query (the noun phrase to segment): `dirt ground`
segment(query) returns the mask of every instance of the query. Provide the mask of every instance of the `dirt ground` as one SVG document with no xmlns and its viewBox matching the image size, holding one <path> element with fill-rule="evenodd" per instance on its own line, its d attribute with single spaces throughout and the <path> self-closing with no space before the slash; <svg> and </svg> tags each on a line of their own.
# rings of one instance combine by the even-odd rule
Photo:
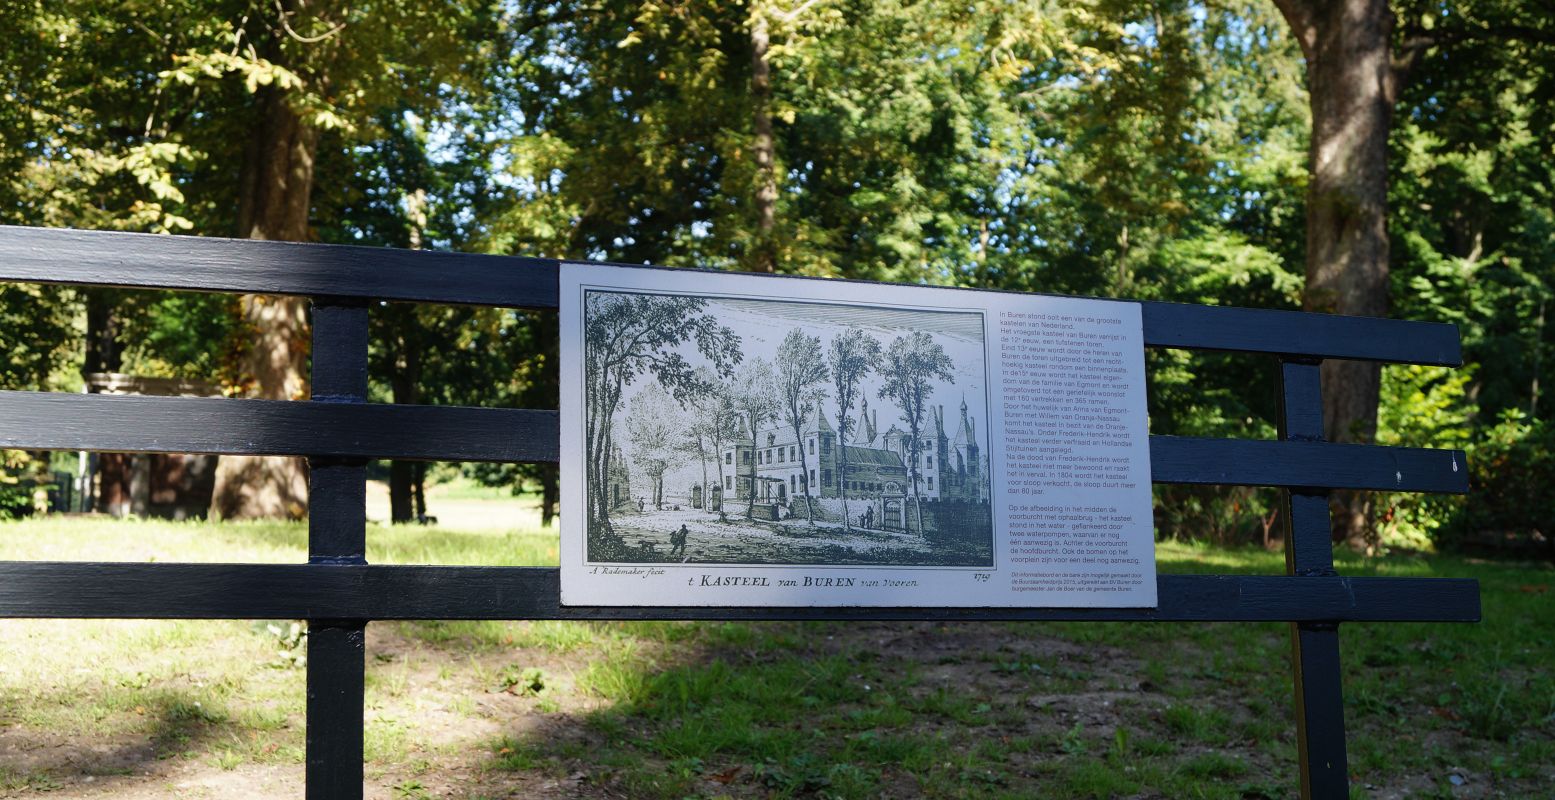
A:
<svg viewBox="0 0 1555 800">
<path fill-rule="evenodd" d="M 577 691 L 572 678 L 582 665 L 543 650 L 457 654 L 404 636 L 394 624 L 369 625 L 368 665 L 412 664 L 395 696 L 370 698 L 368 716 L 404 721 L 418 752 L 430 755 L 385 770 L 368 767 L 367 797 L 388 800 L 423 797 L 498 798 L 631 798 L 612 776 L 584 761 L 547 761 L 528 771 L 492 770 L 490 743 L 504 735 L 519 739 L 577 743 L 583 751 L 608 744 L 583 718 L 602 701 Z M 889 673 L 913 673 L 916 692 L 950 684 L 988 698 L 1016 697 L 1033 711 L 1027 723 L 989 735 L 1048 734 L 1079 724 L 1105 738 L 1127 707 L 1130 715 L 1167 702 L 1140 681 L 1140 664 L 1126 653 L 1041 637 L 1012 640 L 985 626 L 918 623 L 880 623 L 838 627 L 814 644 L 815 654 L 871 652 L 893 654 L 883 665 Z M 27 731 L 20 724 L 0 732 L 0 763 L 19 773 L 48 773 L 49 783 L 0 790 L 0 796 L 27 796 L 43 791 L 51 798 L 224 798 L 251 800 L 300 797 L 304 770 L 297 764 L 245 764 L 228 768 L 205 758 L 165 757 L 153 736 L 91 741 Z M 1004 659 L 1056 661 L 1086 674 L 1080 691 L 1031 696 L 1021 677 L 965 657 L 977 653 L 999 653 Z M 543 711 L 539 700 L 476 684 L 474 675 L 492 676 L 515 661 L 534 666 L 552 677 L 549 696 L 560 707 Z M 760 783 L 721 771 L 706 779 L 706 796 L 765 797 L 771 793 Z M 665 668 L 716 658 L 742 660 L 761 657 L 750 653 L 668 652 L 644 653 Z M 887 797 L 918 797 L 911 780 L 903 776 Z M 463 698 L 473 698 L 474 709 L 453 710 Z M 450 662 L 458 668 L 456 680 L 447 679 Z"/>
</svg>

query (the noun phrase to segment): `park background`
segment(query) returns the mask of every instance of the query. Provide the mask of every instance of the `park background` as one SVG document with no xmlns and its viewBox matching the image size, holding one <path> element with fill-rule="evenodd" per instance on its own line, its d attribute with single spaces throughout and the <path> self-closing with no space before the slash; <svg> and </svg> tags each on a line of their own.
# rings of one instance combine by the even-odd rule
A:
<svg viewBox="0 0 1555 800">
<path fill-rule="evenodd" d="M 1550 676 L 1555 440 L 1542 373 L 1552 338 L 1545 316 L 1555 274 L 1555 20 L 1542 4 L 1515 0 L 1302 2 L 687 2 L 116 0 L 0 0 L 0 223 L 439 249 L 1390 316 L 1458 324 L 1467 361 L 1463 369 L 1326 367 L 1329 439 L 1468 450 L 1469 497 L 1344 496 L 1335 532 L 1344 574 L 1473 575 L 1484 581 L 1486 623 L 1466 627 L 1347 626 L 1347 686 L 1357 790 L 1383 796 L 1542 796 L 1555 787 L 1555 683 Z M 644 795 L 1023 796 L 1287 796 L 1295 774 L 1283 629 L 1276 626 L 828 626 L 424 624 L 370 625 L 369 777 L 380 796 L 501 795 L 511 791 Z M 283 624 L 5 622 L 0 672 L 0 793 L 288 796 L 300 777 L 301 638 Z M 82 391 L 129 385 L 247 397 L 305 397 L 307 309 L 301 300 L 0 284 L 0 388 Z M 5 451 L 0 476 L 0 558 L 301 561 L 306 494 L 297 461 L 223 458 L 208 478 L 216 522 L 159 523 L 80 515 L 79 456 Z M 387 562 L 554 563 L 554 467 L 378 464 L 369 560 Z M 379 402 L 556 407 L 554 318 L 510 310 L 387 304 L 372 309 L 372 395 Z M 1275 363 L 1242 355 L 1149 351 L 1152 433 L 1273 438 Z M 1156 487 L 1162 569 L 1280 572 L 1277 494 L 1267 489 Z"/>
</svg>

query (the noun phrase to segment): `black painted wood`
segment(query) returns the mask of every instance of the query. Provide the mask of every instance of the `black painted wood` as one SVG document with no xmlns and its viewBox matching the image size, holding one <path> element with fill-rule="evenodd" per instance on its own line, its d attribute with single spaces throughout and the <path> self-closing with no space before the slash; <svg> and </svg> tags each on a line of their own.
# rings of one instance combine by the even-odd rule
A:
<svg viewBox="0 0 1555 800">
<path fill-rule="evenodd" d="M 366 301 L 355 298 L 331 298 L 312 303 L 311 399 L 317 401 L 334 401 L 354 403 L 366 403 L 368 385 L 369 311 Z"/>
<path fill-rule="evenodd" d="M 310 800 L 329 800 L 359 798 L 363 796 L 363 732 L 365 668 L 365 628 L 361 622 L 334 623 L 326 621 L 310 620 L 309 626 L 306 692 L 306 715 L 305 796 Z"/>
<path fill-rule="evenodd" d="M 122 396 L 0 391 L 0 447 L 23 449 L 227 453 L 270 455 L 313 454 L 360 458 L 392 458 L 464 461 L 556 461 L 559 444 L 558 418 L 555 411 L 455 407 Z M 1226 440 L 1156 436 L 1151 438 L 1152 480 L 1157 483 L 1219 484 L 1380 489 L 1394 491 L 1465 492 L 1469 486 L 1462 451 L 1332 444 L 1306 441 Z"/>
<path fill-rule="evenodd" d="M 1293 621 L 1291 626 L 1293 686 L 1297 715 L 1297 736 L 1302 798 L 1345 798 L 1349 797 L 1339 636 L 1336 622 Z M 1285 494 L 1287 573 L 1297 581 L 1335 580 L 1328 493 L 1314 490 L 1288 489 Z M 1323 426 L 1320 363 L 1313 360 L 1283 361 L 1280 366 L 1279 433 L 1281 439 L 1307 446 L 1322 446 Z"/>
<path fill-rule="evenodd" d="M 1463 451 L 1355 445 L 1302 441 L 1247 440 L 1152 436 L 1150 440 L 1152 480 L 1159 483 L 1170 483 L 1372 489 L 1403 491 L 1463 493 L 1469 489 Z"/>
<path fill-rule="evenodd" d="M 337 459 L 309 458 L 309 520 L 310 562 L 357 564 L 365 563 L 365 464 L 359 461 L 343 462 Z"/>
<path fill-rule="evenodd" d="M 52 562 L 0 562 L 0 617 L 278 619 L 296 618 L 423 619 L 721 620 L 1081 620 L 1104 621 L 1417 621 L 1470 622 L 1479 620 L 1478 582 L 1466 579 L 1396 578 L 1300 578 L 1283 576 L 1159 575 L 1159 605 L 1156 609 L 1028 608 L 988 609 L 896 608 L 784 608 L 584 607 L 559 605 L 559 571 L 550 567 L 519 567 L 257 564 L 165 564 Z"/>
<path fill-rule="evenodd" d="M 522 307 L 555 307 L 557 303 L 557 261 L 551 260 L 367 247 L 80 230 L 0 226 L 0 280 L 238 293 L 369 299 Z"/>
<path fill-rule="evenodd" d="M 309 616 L 306 713 L 306 795 L 309 800 L 360 799 L 363 793 L 365 618 L 349 614 Z M 310 455 L 309 564 L 365 565 L 365 460 L 343 459 L 334 454 Z M 369 319 L 367 306 L 360 299 L 317 299 L 312 306 L 312 397 L 318 405 L 336 404 L 360 410 L 367 400 Z"/>
<path fill-rule="evenodd" d="M 559 443 L 557 411 L 541 410 L 374 404 L 327 401 L 278 401 L 214 398 L 122 396 L 0 391 L 0 448 L 27 447 L 34 449 L 318 456 L 476 461 L 557 461 Z"/>
<path fill-rule="evenodd" d="M 552 260 L 330 245 L 0 226 L 0 280 L 265 294 L 324 295 L 404 301 L 542 308 L 557 306 L 559 262 Z M 1446 324 L 1268 310 L 1143 302 L 1144 338 L 1148 346 L 1218 350 L 1455 366 L 1462 363 L 1457 327 Z M 793 276 L 766 276 L 772 280 L 793 280 Z"/>
</svg>

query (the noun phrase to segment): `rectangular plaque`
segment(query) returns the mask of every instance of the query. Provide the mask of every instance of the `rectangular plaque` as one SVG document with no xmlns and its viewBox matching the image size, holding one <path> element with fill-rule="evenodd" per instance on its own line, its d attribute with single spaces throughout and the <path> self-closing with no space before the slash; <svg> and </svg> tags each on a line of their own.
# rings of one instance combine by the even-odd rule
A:
<svg viewBox="0 0 1555 800">
<path fill-rule="evenodd" d="M 562 603 L 569 605 L 744 606 L 1151 607 L 1156 597 L 1141 314 L 1136 303 L 697 271 L 564 263 L 560 272 Z"/>
</svg>

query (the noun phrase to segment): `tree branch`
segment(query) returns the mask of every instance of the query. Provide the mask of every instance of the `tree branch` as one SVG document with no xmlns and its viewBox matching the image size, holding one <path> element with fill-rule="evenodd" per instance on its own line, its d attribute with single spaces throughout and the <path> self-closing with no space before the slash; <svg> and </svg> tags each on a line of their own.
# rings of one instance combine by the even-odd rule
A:
<svg viewBox="0 0 1555 800">
<path fill-rule="evenodd" d="M 1313 57 L 1317 36 L 1316 31 L 1314 2 L 1327 2 L 1327 0 L 1273 0 L 1286 20 L 1302 49 L 1305 58 L 1310 62 Z"/>
<path fill-rule="evenodd" d="M 1555 31 L 1517 23 L 1469 23 L 1451 28 L 1428 30 L 1413 24 L 1406 30 L 1392 59 L 1391 88 L 1393 96 L 1406 85 L 1412 70 L 1430 50 L 1472 41 L 1493 41 L 1548 45 L 1555 46 Z"/>
</svg>

